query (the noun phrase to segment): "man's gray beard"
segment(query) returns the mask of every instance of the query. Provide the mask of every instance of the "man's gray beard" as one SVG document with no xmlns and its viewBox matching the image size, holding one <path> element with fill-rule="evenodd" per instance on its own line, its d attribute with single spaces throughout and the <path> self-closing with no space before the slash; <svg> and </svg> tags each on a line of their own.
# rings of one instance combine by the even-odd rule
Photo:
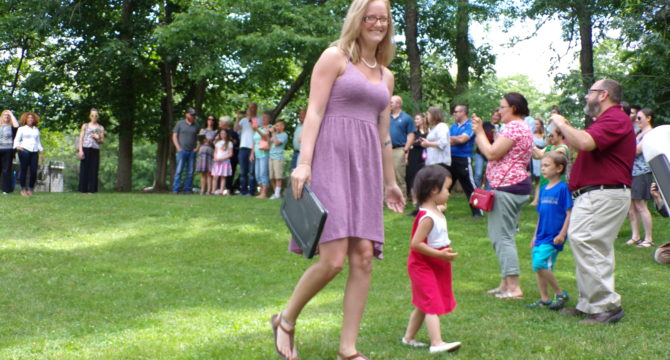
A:
<svg viewBox="0 0 670 360">
<path fill-rule="evenodd" d="M 601 104 L 597 103 L 592 106 L 587 102 L 584 108 L 584 113 L 588 116 L 594 118 L 592 117 L 597 117 L 599 112 L 600 112 L 600 105 Z"/>
</svg>

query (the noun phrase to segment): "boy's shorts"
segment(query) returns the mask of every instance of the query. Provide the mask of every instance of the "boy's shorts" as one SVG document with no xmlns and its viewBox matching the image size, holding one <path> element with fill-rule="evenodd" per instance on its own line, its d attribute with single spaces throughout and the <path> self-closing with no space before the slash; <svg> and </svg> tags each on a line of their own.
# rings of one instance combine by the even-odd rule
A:
<svg viewBox="0 0 670 360">
<path fill-rule="evenodd" d="M 270 179 L 274 180 L 277 179 L 284 179 L 284 159 L 270 159 L 270 164 L 269 175 Z"/>
<path fill-rule="evenodd" d="M 532 251 L 532 261 L 533 271 L 538 272 L 538 269 L 548 269 L 552 271 L 554 270 L 554 265 L 556 261 L 559 251 L 551 244 L 543 244 L 534 247 Z"/>
</svg>

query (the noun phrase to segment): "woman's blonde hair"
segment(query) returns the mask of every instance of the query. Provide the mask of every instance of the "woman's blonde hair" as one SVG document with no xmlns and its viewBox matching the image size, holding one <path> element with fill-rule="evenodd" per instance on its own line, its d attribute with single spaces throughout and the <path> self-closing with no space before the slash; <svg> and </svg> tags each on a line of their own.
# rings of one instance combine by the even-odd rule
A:
<svg viewBox="0 0 670 360">
<path fill-rule="evenodd" d="M 0 121 L 3 121 L 5 116 L 5 114 L 9 114 L 10 121 L 10 125 L 13 125 L 16 120 L 16 119 L 11 110 L 6 109 L 5 111 L 4 109 L 0 115 Z"/>
<path fill-rule="evenodd" d="M 386 35 L 378 45 L 376 52 L 376 60 L 384 66 L 388 66 L 392 60 L 395 54 L 395 44 L 393 40 L 394 35 L 392 17 L 390 10 L 390 4 L 388 0 L 353 0 L 346 15 L 339 39 L 333 42 L 331 45 L 340 49 L 350 58 L 353 63 L 357 63 L 361 61 L 360 47 L 357 41 L 361 31 L 364 16 L 369 4 L 374 1 L 382 1 L 385 3 L 387 10 L 388 25 Z"/>
</svg>

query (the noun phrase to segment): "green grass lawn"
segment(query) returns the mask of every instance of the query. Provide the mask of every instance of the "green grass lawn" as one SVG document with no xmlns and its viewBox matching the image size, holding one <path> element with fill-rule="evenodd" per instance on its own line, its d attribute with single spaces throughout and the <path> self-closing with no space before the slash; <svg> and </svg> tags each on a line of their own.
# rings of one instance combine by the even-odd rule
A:
<svg viewBox="0 0 670 360">
<path fill-rule="evenodd" d="M 276 359 L 268 317 L 282 309 L 301 273 L 314 261 L 286 252 L 288 233 L 279 214 L 279 202 L 246 198 L 125 194 L 100 194 L 94 195 L 66 194 L 37 194 L 30 199 L 14 195 L 0 198 L 3 220 L 0 225 L 0 359 Z M 405 268 L 412 218 L 386 212 L 385 260 L 375 262 L 373 281 L 359 341 L 359 349 L 373 359 L 461 358 L 466 359 L 668 359 L 667 335 L 670 322 L 669 280 L 670 267 L 654 263 L 651 250 L 628 247 L 622 244 L 630 237 L 630 228 L 626 223 L 617 241 L 617 289 L 622 296 L 626 317 L 615 326 L 584 326 L 548 310 L 527 310 L 524 305 L 537 299 L 528 246 L 536 220 L 534 208 L 526 207 L 521 218 L 521 230 L 517 237 L 523 272 L 521 277 L 526 300 L 504 301 L 483 294 L 498 283 L 498 264 L 486 234 L 486 220 L 471 220 L 464 196 L 455 194 L 450 201 L 447 220 L 454 249 L 461 254 L 454 264 L 454 288 L 459 307 L 441 320 L 444 340 L 464 343 L 458 353 L 430 356 L 427 351 L 404 347 L 400 343 L 410 311 L 410 286 Z M 298 348 L 302 359 L 334 359 L 337 350 L 341 317 L 341 297 L 346 272 L 340 275 L 307 306 L 297 325 Z M 557 276 L 562 286 L 576 299 L 573 259 L 568 245 L 557 262 Z M 670 240 L 668 220 L 654 216 L 654 240 L 659 243 Z M 427 341 L 427 334 L 423 328 L 417 339 Z"/>
</svg>

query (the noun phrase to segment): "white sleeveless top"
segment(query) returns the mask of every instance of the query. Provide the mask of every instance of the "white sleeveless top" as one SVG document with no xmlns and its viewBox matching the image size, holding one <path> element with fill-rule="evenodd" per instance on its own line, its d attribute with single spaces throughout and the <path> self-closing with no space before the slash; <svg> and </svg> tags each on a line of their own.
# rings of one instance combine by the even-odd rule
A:
<svg viewBox="0 0 670 360">
<path fill-rule="evenodd" d="M 440 248 L 444 247 L 449 246 L 451 242 L 449 238 L 448 233 L 446 218 L 439 214 L 434 213 L 429 210 L 424 208 L 420 208 L 419 210 L 424 212 L 424 215 L 420 218 L 419 223 L 427 218 L 431 218 L 433 221 L 433 226 L 427 237 L 427 244 L 432 248 Z"/>
</svg>

